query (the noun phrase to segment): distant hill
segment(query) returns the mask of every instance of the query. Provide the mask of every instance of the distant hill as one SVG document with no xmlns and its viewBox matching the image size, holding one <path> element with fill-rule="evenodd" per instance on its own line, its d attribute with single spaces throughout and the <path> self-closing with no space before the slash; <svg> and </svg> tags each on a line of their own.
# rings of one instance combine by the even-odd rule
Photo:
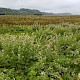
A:
<svg viewBox="0 0 80 80">
<path fill-rule="evenodd" d="M 67 15 L 68 16 L 73 14 L 70 13 L 58 13 L 55 15 L 66 16 Z"/>
<path fill-rule="evenodd" d="M 22 8 L 18 10 L 6 8 L 0 8 L 0 15 L 41 15 L 54 16 L 63 16 L 67 15 L 65 16 L 69 15 L 73 15 L 70 13 L 58 13 L 56 14 L 52 13 L 42 12 L 38 10 L 32 9 L 28 9 Z"/>
</svg>

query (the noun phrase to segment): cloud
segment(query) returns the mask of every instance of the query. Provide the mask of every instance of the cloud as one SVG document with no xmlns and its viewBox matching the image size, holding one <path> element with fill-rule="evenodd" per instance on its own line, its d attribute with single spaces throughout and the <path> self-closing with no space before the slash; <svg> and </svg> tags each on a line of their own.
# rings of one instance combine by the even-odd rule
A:
<svg viewBox="0 0 80 80">
<path fill-rule="evenodd" d="M 80 14 L 80 0 L 0 0 L 0 7 L 5 7 L 14 9 L 25 8 L 37 9 L 42 11 L 51 12 L 58 13 L 65 12 L 69 12 L 75 14 Z"/>
</svg>

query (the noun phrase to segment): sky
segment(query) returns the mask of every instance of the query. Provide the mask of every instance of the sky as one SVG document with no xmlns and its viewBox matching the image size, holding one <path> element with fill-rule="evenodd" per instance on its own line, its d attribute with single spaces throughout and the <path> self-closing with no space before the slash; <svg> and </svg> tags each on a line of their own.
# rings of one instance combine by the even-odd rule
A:
<svg viewBox="0 0 80 80">
<path fill-rule="evenodd" d="M 35 9 L 45 12 L 59 13 L 64 13 L 68 12 L 66 13 L 79 14 L 80 16 L 80 0 L 0 0 L 0 7 L 8 8 L 15 9 L 25 8 L 28 9 L 26 8 L 31 9 Z"/>
</svg>

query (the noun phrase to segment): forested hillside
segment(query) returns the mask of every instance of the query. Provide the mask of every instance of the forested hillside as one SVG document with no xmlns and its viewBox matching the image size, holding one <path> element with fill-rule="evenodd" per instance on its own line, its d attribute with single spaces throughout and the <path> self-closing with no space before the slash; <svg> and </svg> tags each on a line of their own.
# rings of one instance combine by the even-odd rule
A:
<svg viewBox="0 0 80 80">
<path fill-rule="evenodd" d="M 52 13 L 42 12 L 38 10 L 32 9 L 28 9 L 22 8 L 17 10 L 13 9 L 5 8 L 0 8 L 0 15 L 44 15 L 55 16 L 59 16 L 72 15 L 71 13 L 58 13 L 56 14 Z"/>
</svg>

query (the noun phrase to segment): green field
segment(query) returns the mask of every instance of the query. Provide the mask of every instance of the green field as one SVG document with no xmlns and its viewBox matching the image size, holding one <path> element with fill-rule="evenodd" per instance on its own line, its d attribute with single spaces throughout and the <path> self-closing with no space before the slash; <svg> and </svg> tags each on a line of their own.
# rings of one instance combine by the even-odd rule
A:
<svg viewBox="0 0 80 80">
<path fill-rule="evenodd" d="M 7 25 L 1 24 L 0 27 L 0 80 L 77 80 L 79 79 L 80 69 L 80 24 L 67 23 L 57 24 L 39 25 L 37 24 L 29 25 Z"/>
</svg>

